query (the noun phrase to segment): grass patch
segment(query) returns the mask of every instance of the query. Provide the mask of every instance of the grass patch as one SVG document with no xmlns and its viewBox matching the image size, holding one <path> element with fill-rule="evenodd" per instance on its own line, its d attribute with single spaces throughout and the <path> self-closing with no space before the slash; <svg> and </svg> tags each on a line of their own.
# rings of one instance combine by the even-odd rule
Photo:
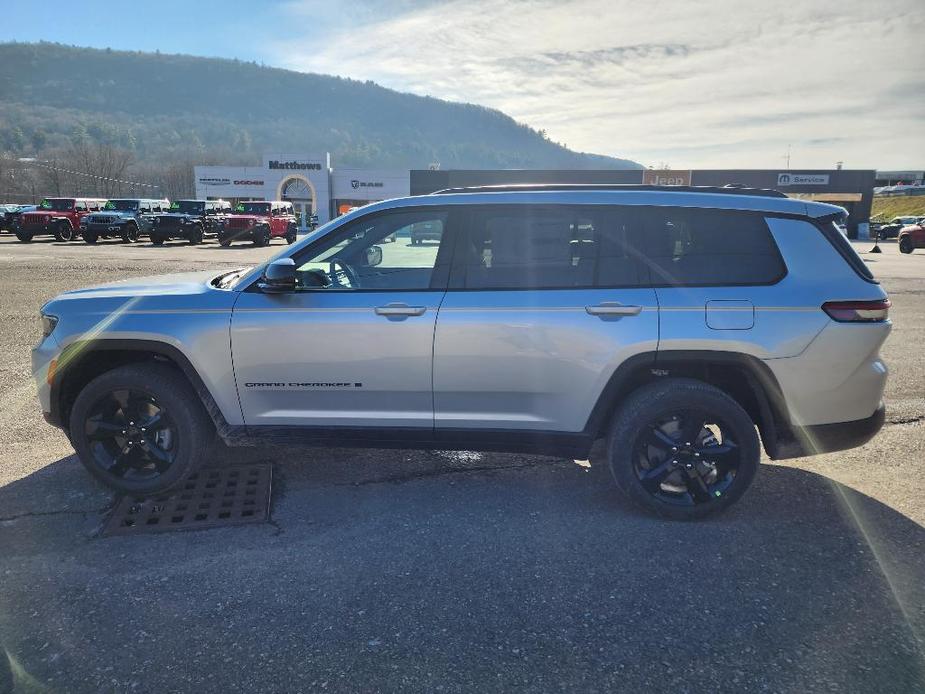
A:
<svg viewBox="0 0 925 694">
<path fill-rule="evenodd" d="M 888 221 L 894 217 L 899 216 L 925 216 L 925 195 L 917 196 L 874 197 L 872 205 L 872 219 L 877 218 L 883 221 Z"/>
</svg>

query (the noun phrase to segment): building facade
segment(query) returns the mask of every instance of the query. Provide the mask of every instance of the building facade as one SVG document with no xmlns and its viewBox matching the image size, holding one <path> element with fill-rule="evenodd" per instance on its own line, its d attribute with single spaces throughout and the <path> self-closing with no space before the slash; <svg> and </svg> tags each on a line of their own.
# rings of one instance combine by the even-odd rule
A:
<svg viewBox="0 0 925 694">
<path fill-rule="evenodd" d="M 767 169 L 658 171 L 654 170 L 469 170 L 332 169 L 330 155 L 272 153 L 264 155 L 261 166 L 195 166 L 196 196 L 201 199 L 252 200 L 287 200 L 292 202 L 304 226 L 313 213 L 323 223 L 355 207 L 390 198 L 427 194 L 446 188 L 525 183 L 542 184 L 632 184 L 717 186 L 735 185 L 779 190 L 791 197 L 831 203 L 845 208 L 849 214 L 847 225 L 850 237 L 867 237 L 876 173 L 872 170 L 783 170 Z"/>
</svg>

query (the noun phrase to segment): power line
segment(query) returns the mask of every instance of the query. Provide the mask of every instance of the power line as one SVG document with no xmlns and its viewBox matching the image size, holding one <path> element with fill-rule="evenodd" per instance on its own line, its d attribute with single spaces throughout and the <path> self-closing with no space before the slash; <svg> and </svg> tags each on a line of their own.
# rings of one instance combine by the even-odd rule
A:
<svg viewBox="0 0 925 694">
<path fill-rule="evenodd" d="M 61 168 L 55 165 L 51 165 L 47 162 L 40 162 L 33 160 L 8 160 L 4 163 L 14 163 L 24 167 L 33 166 L 53 171 L 57 173 L 62 173 L 90 178 L 97 180 L 123 184 L 135 187 L 143 187 L 147 188 L 160 189 L 159 185 L 101 176 L 93 174 Z"/>
</svg>

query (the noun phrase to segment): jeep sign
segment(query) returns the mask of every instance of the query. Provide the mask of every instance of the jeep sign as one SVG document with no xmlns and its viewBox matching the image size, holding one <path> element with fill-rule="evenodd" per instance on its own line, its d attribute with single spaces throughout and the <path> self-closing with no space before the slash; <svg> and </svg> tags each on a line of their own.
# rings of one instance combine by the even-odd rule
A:
<svg viewBox="0 0 925 694">
<path fill-rule="evenodd" d="M 652 185 L 689 186 L 691 182 L 691 171 L 655 170 L 650 169 L 643 172 L 643 184 Z"/>
<path fill-rule="evenodd" d="M 779 173 L 777 179 L 777 186 L 804 185 L 828 185 L 830 177 L 828 174 L 807 174 L 785 173 Z"/>
</svg>

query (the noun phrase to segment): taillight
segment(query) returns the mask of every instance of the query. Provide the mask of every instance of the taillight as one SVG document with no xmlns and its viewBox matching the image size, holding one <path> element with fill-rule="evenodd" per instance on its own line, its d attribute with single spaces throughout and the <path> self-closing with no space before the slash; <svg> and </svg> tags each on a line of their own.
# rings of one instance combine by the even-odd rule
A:
<svg viewBox="0 0 925 694">
<path fill-rule="evenodd" d="M 844 301 L 826 302 L 821 308 L 834 320 L 840 322 L 882 322 L 887 320 L 891 302 L 887 299 L 870 301 Z"/>
</svg>

